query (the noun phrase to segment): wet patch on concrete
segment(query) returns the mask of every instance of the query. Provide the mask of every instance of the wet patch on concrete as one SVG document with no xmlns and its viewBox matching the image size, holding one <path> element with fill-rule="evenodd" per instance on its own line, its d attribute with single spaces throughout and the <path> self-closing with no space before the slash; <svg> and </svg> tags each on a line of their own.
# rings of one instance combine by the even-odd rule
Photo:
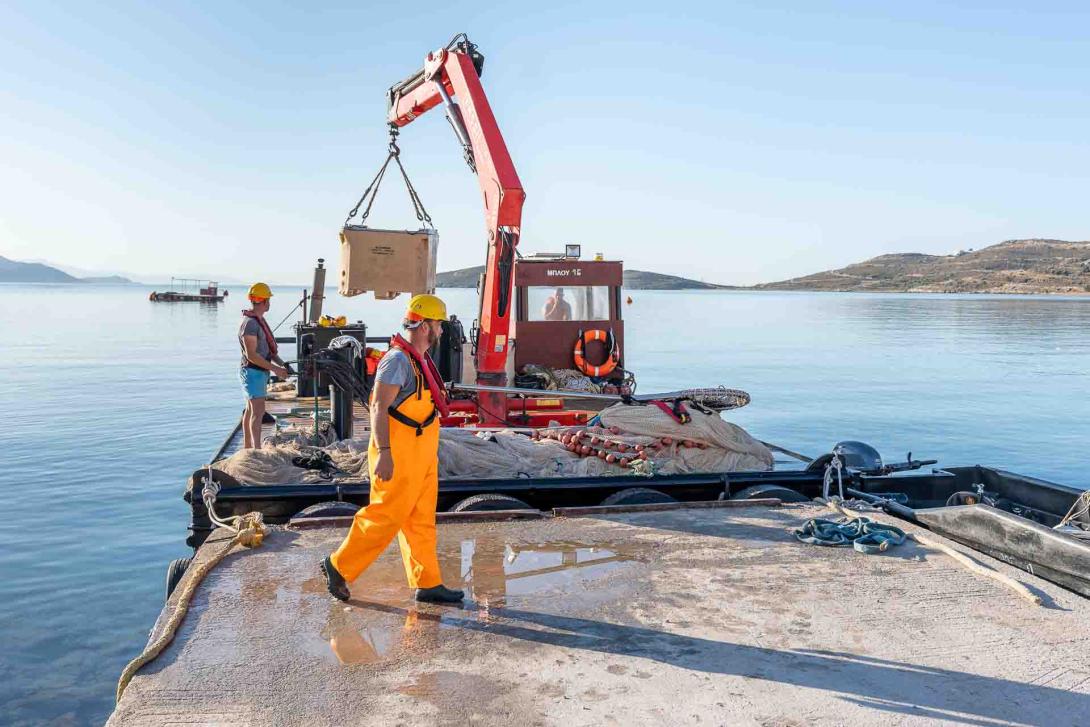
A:
<svg viewBox="0 0 1090 727">
<path fill-rule="evenodd" d="M 622 575 L 635 564 L 646 561 L 652 548 L 645 544 L 626 542 L 583 543 L 563 540 L 542 542 L 508 541 L 494 536 L 461 540 L 458 562 L 460 577 L 469 598 L 483 608 L 499 607 L 509 604 L 516 605 L 547 594 L 560 594 L 569 590 L 584 592 L 600 588 L 603 596 L 610 597 L 608 581 Z"/>
</svg>

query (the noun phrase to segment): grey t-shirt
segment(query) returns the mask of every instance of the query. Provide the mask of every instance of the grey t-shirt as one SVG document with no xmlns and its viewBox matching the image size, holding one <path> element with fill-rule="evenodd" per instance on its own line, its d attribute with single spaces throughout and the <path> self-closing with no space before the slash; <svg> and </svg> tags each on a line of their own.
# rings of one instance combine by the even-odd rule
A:
<svg viewBox="0 0 1090 727">
<path fill-rule="evenodd" d="M 241 367 L 245 367 L 250 363 L 245 354 L 246 349 L 243 340 L 243 336 L 250 335 L 255 336 L 257 341 L 256 350 L 257 355 L 269 361 L 270 353 L 269 346 L 261 326 L 256 318 L 244 316 L 238 334 L 240 345 L 242 348 Z"/>
<path fill-rule="evenodd" d="M 375 379 L 376 383 L 400 386 L 399 392 L 392 405 L 395 409 L 416 392 L 416 380 L 412 364 L 407 353 L 399 349 L 392 348 L 381 359 L 376 370 Z"/>
</svg>

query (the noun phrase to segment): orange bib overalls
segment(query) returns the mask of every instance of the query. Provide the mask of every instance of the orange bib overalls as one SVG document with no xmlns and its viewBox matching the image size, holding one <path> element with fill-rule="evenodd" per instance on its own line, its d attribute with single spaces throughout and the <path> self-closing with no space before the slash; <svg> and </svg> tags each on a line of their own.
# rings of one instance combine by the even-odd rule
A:
<svg viewBox="0 0 1090 727">
<path fill-rule="evenodd" d="M 442 583 L 436 551 L 436 511 L 438 487 L 437 465 L 440 426 L 431 394 L 415 361 L 409 356 L 416 380 L 416 391 L 396 408 L 397 415 L 414 423 L 408 425 L 392 413 L 389 424 L 390 452 L 394 465 L 392 479 L 378 479 L 374 473 L 379 451 L 373 433 L 369 443 L 370 499 L 368 505 L 357 512 L 347 537 L 331 558 L 333 565 L 347 582 L 354 581 L 386 548 L 397 533 L 409 586 L 414 588 L 428 589 Z"/>
</svg>

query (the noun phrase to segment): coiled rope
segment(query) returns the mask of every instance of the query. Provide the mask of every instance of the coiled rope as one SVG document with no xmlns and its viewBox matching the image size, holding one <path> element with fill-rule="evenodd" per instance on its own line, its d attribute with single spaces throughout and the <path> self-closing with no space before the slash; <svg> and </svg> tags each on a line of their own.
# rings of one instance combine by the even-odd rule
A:
<svg viewBox="0 0 1090 727">
<path fill-rule="evenodd" d="M 858 516 L 838 521 L 834 521 L 822 518 L 815 518 L 807 521 L 802 528 L 794 531 L 795 538 L 804 543 L 834 547 L 851 547 L 858 552 L 866 554 L 873 554 L 886 551 L 890 547 L 900 545 L 905 542 L 906 533 L 898 527 L 879 522 L 863 516 Z"/>
<path fill-rule="evenodd" d="M 127 664 L 120 676 L 116 692 L 116 702 L 119 703 L 126 688 L 139 669 L 157 658 L 172 641 L 187 612 L 193 596 L 204 577 L 238 545 L 248 548 L 260 547 L 267 532 L 261 512 L 254 512 L 222 519 L 215 512 L 215 502 L 221 486 L 212 479 L 212 467 L 208 464 L 208 474 L 201 494 L 210 519 L 217 527 L 234 530 L 234 536 L 210 558 L 196 566 L 174 598 L 174 606 L 160 636 L 153 642 L 147 645 L 141 654 Z"/>
</svg>

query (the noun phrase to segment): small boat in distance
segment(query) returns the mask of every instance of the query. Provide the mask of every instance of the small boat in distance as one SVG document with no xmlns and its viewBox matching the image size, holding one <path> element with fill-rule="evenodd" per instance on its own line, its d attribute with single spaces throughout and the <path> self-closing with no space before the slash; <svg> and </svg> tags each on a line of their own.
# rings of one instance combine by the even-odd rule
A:
<svg viewBox="0 0 1090 727">
<path fill-rule="evenodd" d="M 152 291 L 149 296 L 149 300 L 153 302 L 205 302 L 218 303 L 223 301 L 228 294 L 227 289 L 220 293 L 217 282 L 208 280 L 175 278 L 171 277 L 171 290 L 163 292 Z M 174 289 L 176 281 L 182 284 L 184 290 L 178 291 Z M 197 292 L 191 292 L 191 288 L 196 288 Z"/>
</svg>

